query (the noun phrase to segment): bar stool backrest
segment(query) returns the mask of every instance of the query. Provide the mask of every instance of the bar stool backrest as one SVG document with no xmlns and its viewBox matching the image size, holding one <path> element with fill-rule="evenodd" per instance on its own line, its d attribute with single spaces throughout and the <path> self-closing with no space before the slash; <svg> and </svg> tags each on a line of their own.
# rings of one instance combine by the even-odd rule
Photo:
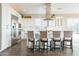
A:
<svg viewBox="0 0 79 59">
<path fill-rule="evenodd" d="M 34 40 L 34 32 L 32 31 L 28 31 L 27 35 L 29 40 Z"/>
<path fill-rule="evenodd" d="M 64 39 L 67 40 L 72 40 L 72 31 L 64 31 Z"/>
<path fill-rule="evenodd" d="M 56 38 L 53 40 L 60 40 L 61 36 L 61 31 L 53 31 L 53 38 Z"/>
<path fill-rule="evenodd" d="M 47 41 L 47 31 L 40 31 L 40 36 L 41 40 L 45 39 L 44 40 L 46 39 Z"/>
<path fill-rule="evenodd" d="M 53 37 L 60 37 L 61 31 L 53 31 Z"/>
<path fill-rule="evenodd" d="M 64 31 L 64 37 L 72 37 L 72 31 Z"/>
</svg>

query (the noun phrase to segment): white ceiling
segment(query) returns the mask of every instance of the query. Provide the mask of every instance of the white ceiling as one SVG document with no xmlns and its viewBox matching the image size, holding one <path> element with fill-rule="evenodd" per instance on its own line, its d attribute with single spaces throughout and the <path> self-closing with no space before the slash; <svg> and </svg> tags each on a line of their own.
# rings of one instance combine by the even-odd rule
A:
<svg viewBox="0 0 79 59">
<path fill-rule="evenodd" d="M 23 15 L 32 14 L 34 15 L 35 13 L 35 15 L 40 14 L 40 15 L 45 14 L 45 4 L 43 3 L 10 3 L 11 6 L 18 12 Z M 54 14 L 79 14 L 79 3 L 52 3 L 51 6 L 51 13 Z"/>
</svg>

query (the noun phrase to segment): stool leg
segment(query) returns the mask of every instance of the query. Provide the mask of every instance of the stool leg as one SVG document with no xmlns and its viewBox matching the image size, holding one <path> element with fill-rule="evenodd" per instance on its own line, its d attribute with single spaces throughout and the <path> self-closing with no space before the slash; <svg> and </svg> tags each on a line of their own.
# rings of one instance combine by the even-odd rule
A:
<svg viewBox="0 0 79 59">
<path fill-rule="evenodd" d="M 40 40 L 39 50 L 41 50 L 41 42 Z"/>
<path fill-rule="evenodd" d="M 64 39 L 63 41 L 63 50 L 64 48 Z"/>
<path fill-rule="evenodd" d="M 64 39 L 62 42 L 62 49 L 64 49 Z"/>
<path fill-rule="evenodd" d="M 73 51 L 73 41 L 71 41 L 72 43 L 72 53 Z"/>
<path fill-rule="evenodd" d="M 48 40 L 47 42 L 47 51 L 48 49 Z"/>
<path fill-rule="evenodd" d="M 70 47 L 72 50 L 72 39 L 70 42 Z"/>
<path fill-rule="evenodd" d="M 43 51 L 45 48 L 45 43 L 43 41 Z"/>
<path fill-rule="evenodd" d="M 40 49 L 40 40 L 39 42 L 39 51 Z"/>
<path fill-rule="evenodd" d="M 34 49 L 34 41 L 33 43 L 33 51 Z"/>
<path fill-rule="evenodd" d="M 61 49 L 61 40 L 60 42 L 60 51 Z"/>
<path fill-rule="evenodd" d="M 60 49 L 62 50 L 63 48 L 62 41 L 60 41 L 61 45 Z"/>
<path fill-rule="evenodd" d="M 44 48 L 43 48 L 45 51 L 45 42 L 43 43 L 44 47 L 43 45 Z"/>
<path fill-rule="evenodd" d="M 41 51 L 41 41 L 40 44 L 39 48 Z"/>
<path fill-rule="evenodd" d="M 50 42 L 50 51 L 51 49 L 51 40 Z"/>
<path fill-rule="evenodd" d="M 72 39 L 71 39 L 70 44 L 70 48 L 72 49 L 72 53 L 73 51 Z"/>
<path fill-rule="evenodd" d="M 35 49 L 37 49 L 37 40 L 36 43 Z"/>
<path fill-rule="evenodd" d="M 54 42 L 54 50 L 55 48 L 55 40 Z"/>
</svg>

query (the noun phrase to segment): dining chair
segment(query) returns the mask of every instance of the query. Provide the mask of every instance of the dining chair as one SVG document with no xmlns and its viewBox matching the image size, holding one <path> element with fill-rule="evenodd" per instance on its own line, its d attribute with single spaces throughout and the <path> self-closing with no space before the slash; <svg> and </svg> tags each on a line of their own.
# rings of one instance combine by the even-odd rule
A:
<svg viewBox="0 0 79 59">
<path fill-rule="evenodd" d="M 70 47 L 73 51 L 72 45 L 73 47 L 72 42 L 72 31 L 64 31 L 64 41 L 63 39 L 64 44 L 63 42 L 63 47 L 70 46 Z M 70 44 L 67 44 L 67 42 L 70 42 Z"/>
<path fill-rule="evenodd" d="M 34 43 L 35 41 L 34 36 L 34 32 L 32 31 L 28 31 L 27 34 L 28 38 L 28 42 L 31 42 L 32 43 L 32 47 L 34 50 Z"/>
<path fill-rule="evenodd" d="M 62 43 L 63 41 L 61 39 L 61 31 L 53 31 L 53 38 L 54 44 L 54 48 L 55 50 L 56 46 L 59 46 L 60 49 L 64 48 L 62 47 Z M 58 43 L 60 44 L 57 44 Z"/>
<path fill-rule="evenodd" d="M 44 50 L 45 48 L 46 45 L 47 47 L 47 51 L 48 49 L 48 42 L 47 35 L 47 31 L 40 31 L 40 43 L 42 43 L 43 47 Z M 47 43 L 47 45 L 44 44 Z M 41 46 L 40 45 L 40 47 L 41 47 Z"/>
</svg>

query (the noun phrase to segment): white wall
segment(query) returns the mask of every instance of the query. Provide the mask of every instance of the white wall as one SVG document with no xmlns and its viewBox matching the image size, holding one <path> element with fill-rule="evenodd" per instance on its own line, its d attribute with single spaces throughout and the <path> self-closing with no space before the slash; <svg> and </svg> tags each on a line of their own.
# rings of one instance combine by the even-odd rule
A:
<svg viewBox="0 0 79 59">
<path fill-rule="evenodd" d="M 15 16 L 19 17 L 19 20 L 21 19 L 20 16 L 21 17 L 19 13 L 18 13 L 14 10 L 7 4 L 4 4 L 3 2 L 2 7 L 2 27 L 1 25 L 2 29 L 2 33 L 1 46 L 1 51 L 11 46 L 11 14 L 15 15 Z"/>
<path fill-rule="evenodd" d="M 35 19 L 31 18 L 33 19 L 29 18 L 23 18 L 21 22 L 22 24 L 22 39 L 26 39 L 27 38 L 26 35 L 27 30 L 34 30 L 35 24 Z"/>
<path fill-rule="evenodd" d="M 2 13 L 1 7 L 1 3 L 0 5 L 0 50 L 1 48 L 1 23 L 2 19 L 1 21 L 1 13 L 2 15 L 1 11 Z"/>
</svg>

